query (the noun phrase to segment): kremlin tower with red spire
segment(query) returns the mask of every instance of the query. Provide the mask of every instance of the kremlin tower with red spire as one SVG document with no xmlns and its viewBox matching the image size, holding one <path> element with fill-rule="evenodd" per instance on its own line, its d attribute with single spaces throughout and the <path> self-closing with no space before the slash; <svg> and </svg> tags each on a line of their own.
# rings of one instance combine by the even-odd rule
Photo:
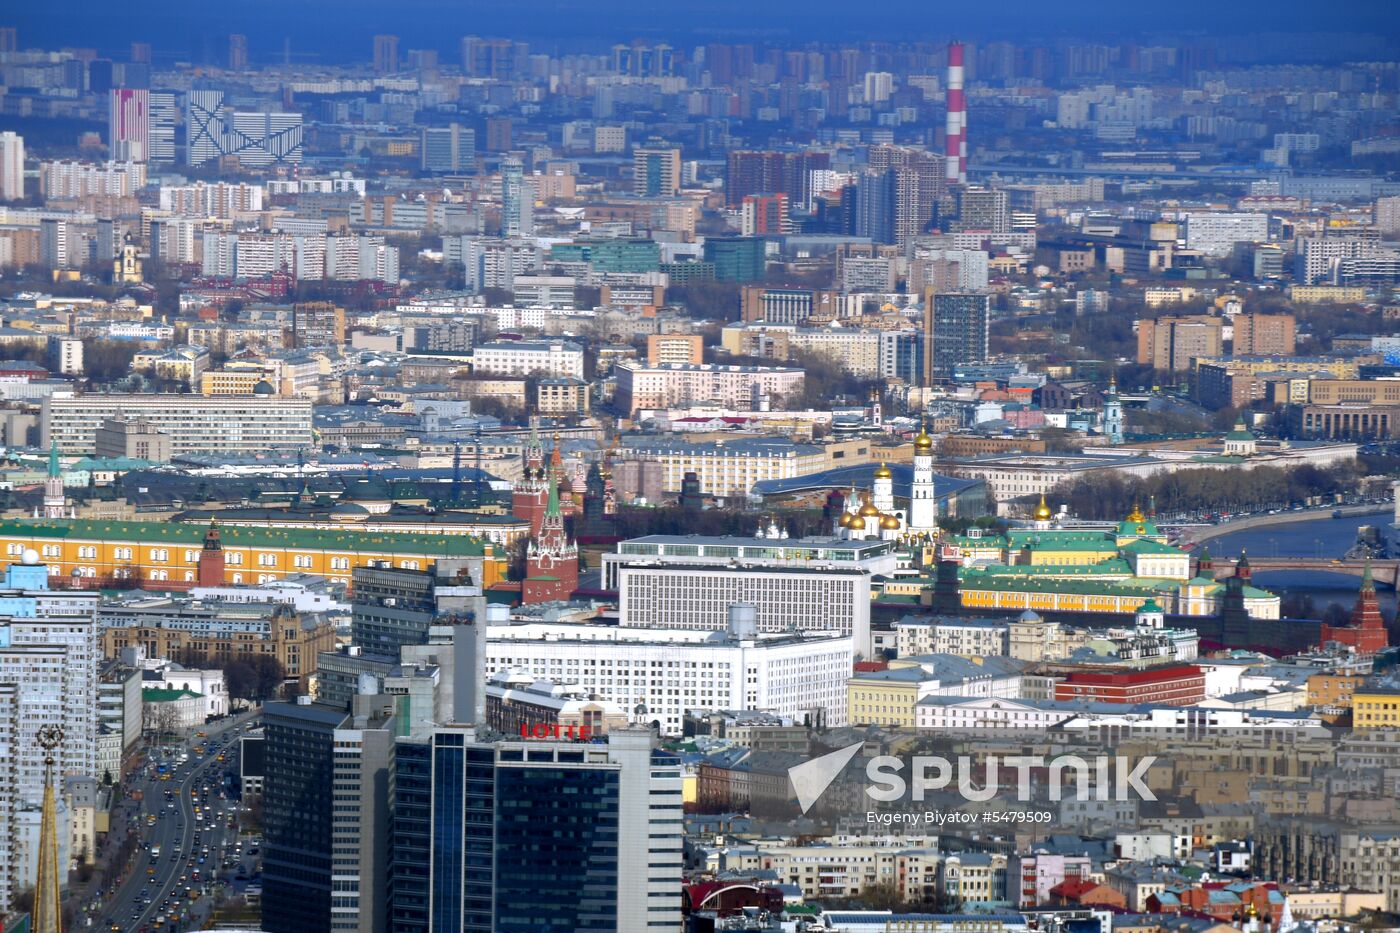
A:
<svg viewBox="0 0 1400 933">
<path fill-rule="evenodd" d="M 543 449 L 533 424 L 529 444 L 525 452 L 525 462 L 522 480 L 514 484 L 512 491 L 512 513 L 516 518 L 529 522 L 531 538 L 537 537 L 540 533 L 546 510 L 548 491 Z"/>
<path fill-rule="evenodd" d="M 548 476 L 547 502 L 540 530 L 528 547 L 526 577 L 522 589 L 522 603 L 527 604 L 567 600 L 578 587 L 579 570 L 577 545 L 568 539 L 561 510 L 556 479 L 552 472 Z"/>
</svg>

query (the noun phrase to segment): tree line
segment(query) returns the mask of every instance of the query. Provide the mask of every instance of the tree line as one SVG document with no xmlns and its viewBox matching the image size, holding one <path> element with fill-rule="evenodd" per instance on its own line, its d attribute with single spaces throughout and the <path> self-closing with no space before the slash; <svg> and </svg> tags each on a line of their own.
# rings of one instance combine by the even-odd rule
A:
<svg viewBox="0 0 1400 933">
<path fill-rule="evenodd" d="M 1139 504 L 1145 511 L 1151 503 L 1160 513 L 1232 512 L 1274 508 L 1304 501 L 1310 497 L 1349 492 L 1355 487 L 1355 474 L 1349 466 L 1321 468 L 1309 464 L 1289 468 L 1261 467 L 1250 470 L 1190 469 L 1144 477 L 1130 477 L 1115 473 L 1079 478 L 1059 484 L 1046 496 L 1053 506 L 1067 505 L 1071 513 L 1084 520 L 1118 520 Z"/>
</svg>

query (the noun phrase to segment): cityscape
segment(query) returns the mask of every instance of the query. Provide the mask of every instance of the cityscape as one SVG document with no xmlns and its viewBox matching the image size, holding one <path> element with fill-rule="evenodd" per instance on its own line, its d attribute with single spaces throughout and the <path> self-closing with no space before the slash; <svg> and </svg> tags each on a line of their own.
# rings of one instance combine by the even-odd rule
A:
<svg viewBox="0 0 1400 933">
<path fill-rule="evenodd" d="M 0 933 L 1378 933 L 1400 929 L 1400 12 L 1379 0 L 1130 9 L 1098 0 L 963 6 L 602 2 L 192 5 L 19 2 L 0 18 Z"/>
</svg>

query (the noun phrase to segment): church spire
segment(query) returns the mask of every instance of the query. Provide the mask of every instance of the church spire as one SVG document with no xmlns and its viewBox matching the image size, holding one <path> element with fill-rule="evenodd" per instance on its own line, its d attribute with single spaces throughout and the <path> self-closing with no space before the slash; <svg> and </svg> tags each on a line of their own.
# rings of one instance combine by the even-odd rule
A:
<svg viewBox="0 0 1400 933">
<path fill-rule="evenodd" d="M 63 730 L 55 726 L 47 726 L 38 731 L 37 742 L 45 750 L 45 780 L 42 804 L 38 862 L 34 895 L 32 930 L 36 933 L 61 933 L 62 927 L 59 863 L 59 852 L 56 801 L 53 784 L 55 763 L 54 752 L 62 742 Z"/>
<path fill-rule="evenodd" d="M 55 438 L 51 443 L 48 460 L 48 472 L 47 474 L 49 478 L 56 478 L 61 476 L 59 452 Z"/>
<path fill-rule="evenodd" d="M 545 515 L 548 517 L 561 517 L 560 498 L 559 499 L 557 478 L 554 472 L 550 470 L 548 480 L 548 495 Z"/>
</svg>

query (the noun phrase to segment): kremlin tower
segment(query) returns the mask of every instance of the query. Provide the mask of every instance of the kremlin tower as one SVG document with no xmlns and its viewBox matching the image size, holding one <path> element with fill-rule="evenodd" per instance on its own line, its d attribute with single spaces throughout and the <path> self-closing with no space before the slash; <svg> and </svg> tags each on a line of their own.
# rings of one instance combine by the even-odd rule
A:
<svg viewBox="0 0 1400 933">
<path fill-rule="evenodd" d="M 42 517 L 48 519 L 60 519 L 74 516 L 75 512 L 68 506 L 56 442 L 52 442 L 49 454 L 47 477 L 45 481 L 42 508 Z M 41 517 L 37 508 L 34 518 Z"/>
<path fill-rule="evenodd" d="M 525 453 L 525 462 L 522 480 L 513 485 L 511 513 L 517 518 L 529 522 L 531 538 L 537 537 L 540 533 L 545 514 L 549 485 L 546 481 L 544 454 L 537 432 L 532 425 L 530 441 Z"/>
<path fill-rule="evenodd" d="M 579 567 L 577 544 L 568 540 L 561 509 L 556 479 L 552 473 L 547 478 L 547 501 L 539 532 L 528 547 L 526 576 L 522 590 L 522 603 L 529 604 L 562 600 L 567 600 L 578 587 Z"/>
<path fill-rule="evenodd" d="M 1324 648 L 1330 643 L 1354 649 L 1358 655 L 1371 656 L 1388 647 L 1388 635 L 1380 609 L 1369 560 L 1365 567 L 1361 588 L 1348 625 L 1336 627 L 1324 624 L 1321 629 L 1321 641 Z"/>
</svg>

